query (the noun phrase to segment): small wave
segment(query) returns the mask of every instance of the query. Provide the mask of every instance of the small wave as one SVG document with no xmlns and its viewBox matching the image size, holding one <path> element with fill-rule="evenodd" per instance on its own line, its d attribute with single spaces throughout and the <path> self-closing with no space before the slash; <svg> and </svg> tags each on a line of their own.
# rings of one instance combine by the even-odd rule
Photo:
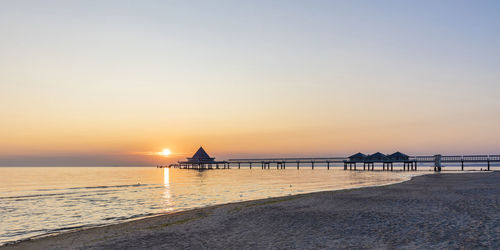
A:
<svg viewBox="0 0 500 250">
<path fill-rule="evenodd" d="M 157 184 L 144 184 L 136 183 L 138 184 L 119 185 L 108 185 L 94 186 L 80 187 L 76 187 L 57 189 L 37 189 L 33 191 L 48 191 L 65 190 L 69 190 L 88 189 L 97 189 L 112 188 L 129 187 L 133 187 L 146 186 L 159 185 Z"/>
<path fill-rule="evenodd" d="M 138 214 L 134 215 L 124 216 L 108 217 L 103 219 L 105 221 L 121 221 L 133 219 L 138 218 L 146 217 L 154 215 L 159 213 L 144 213 L 142 214 Z"/>
<path fill-rule="evenodd" d="M 83 187 L 79 187 L 67 188 L 72 190 L 75 189 L 96 189 L 113 188 L 131 187 L 137 187 L 148 186 L 159 185 L 157 184 L 143 184 L 138 183 L 138 184 L 120 185 L 101 186 L 95 186 Z"/>
<path fill-rule="evenodd" d="M 79 187 L 60 189 L 39 189 L 34 191 L 42 191 L 40 190 L 48 191 L 50 190 L 54 191 L 71 190 L 92 190 L 99 189 L 118 188 L 139 187 L 153 187 L 157 186 L 159 187 L 162 185 L 154 184 L 134 184 L 130 185 L 123 185 L 101 186 Z M 13 196 L 0 197 L 0 200 L 7 199 L 19 199 L 32 198 L 39 197 L 60 196 L 83 193 L 81 192 L 64 192 L 60 193 L 37 194 Z"/>
<path fill-rule="evenodd" d="M 48 231 L 40 229 L 38 230 L 22 230 L 10 233 L 6 233 L 3 235 L 1 236 L 8 237 L 12 237 L 21 235 L 34 234 L 44 233 Z"/>
<path fill-rule="evenodd" d="M 109 217 L 104 219 L 104 221 L 109 221 L 109 223 L 94 223 L 84 224 L 76 226 L 68 226 L 55 229 L 43 230 L 34 230 L 20 231 L 9 234 L 1 235 L 7 238 L 23 235 L 28 236 L 23 238 L 15 240 L 10 240 L 0 241 L 0 246 L 18 243 L 27 240 L 41 238 L 46 237 L 52 235 L 57 235 L 61 233 L 87 228 L 92 228 L 115 224 L 116 223 L 120 223 L 124 221 L 128 221 L 138 219 L 145 218 L 158 215 L 163 213 L 145 213 L 129 216 Z"/>
<path fill-rule="evenodd" d="M 50 196 L 65 195 L 69 193 L 54 193 L 52 194 L 38 194 L 28 195 L 14 196 L 0 197 L 0 200 L 7 199 L 19 199 L 15 201 L 22 201 L 24 197 L 25 198 L 30 198 L 46 196 Z"/>
<path fill-rule="evenodd" d="M 84 225 L 78 225 L 80 226 L 76 226 L 62 227 L 57 229 L 49 230 L 48 229 L 48 233 L 55 233 L 63 231 L 65 231 L 79 229 L 87 227 Z"/>
</svg>

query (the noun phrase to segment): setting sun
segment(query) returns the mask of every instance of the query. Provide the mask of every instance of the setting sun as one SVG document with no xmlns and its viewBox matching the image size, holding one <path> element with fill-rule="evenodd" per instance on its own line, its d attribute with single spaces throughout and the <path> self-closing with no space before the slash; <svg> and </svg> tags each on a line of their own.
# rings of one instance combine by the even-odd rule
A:
<svg viewBox="0 0 500 250">
<path fill-rule="evenodd" d="M 169 156 L 171 153 L 172 152 L 168 149 L 163 149 L 163 151 L 159 152 L 160 155 L 165 156 Z"/>
</svg>

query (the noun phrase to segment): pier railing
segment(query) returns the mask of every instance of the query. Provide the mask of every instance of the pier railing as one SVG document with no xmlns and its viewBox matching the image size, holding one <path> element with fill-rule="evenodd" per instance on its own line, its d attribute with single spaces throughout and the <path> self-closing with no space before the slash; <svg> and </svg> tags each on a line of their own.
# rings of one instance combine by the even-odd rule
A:
<svg viewBox="0 0 500 250">
<path fill-rule="evenodd" d="M 326 162 L 335 163 L 343 163 L 343 162 L 348 160 L 350 158 L 344 157 L 310 157 L 306 158 L 262 158 L 240 159 L 231 159 L 227 160 L 227 162 L 232 163 L 260 163 L 264 162 L 269 163 L 298 163 L 296 162 L 303 163 L 309 163 L 313 162 L 318 163 L 328 163 Z"/>
<path fill-rule="evenodd" d="M 339 163 L 343 164 L 344 170 L 352 169 L 357 170 L 357 164 L 362 164 L 364 170 L 375 170 L 375 164 L 379 164 L 382 166 L 382 170 L 393 170 L 393 164 L 401 164 L 403 170 L 417 170 L 418 164 L 427 164 L 432 163 L 434 166 L 436 171 L 440 171 L 442 167 L 453 167 L 449 165 L 441 165 L 444 163 L 458 163 L 462 164 L 454 167 L 461 167 L 461 171 L 466 167 L 477 166 L 470 163 L 480 164 L 484 164 L 486 170 L 490 170 L 491 162 L 500 162 L 500 155 L 436 155 L 428 156 L 410 156 L 404 159 L 392 159 L 388 157 L 374 160 L 375 159 L 361 159 L 357 160 L 346 157 L 312 157 L 290 158 L 253 158 L 231 159 L 226 161 L 229 166 L 237 164 L 238 168 L 240 168 L 242 164 L 252 167 L 252 164 L 260 164 L 262 169 L 269 169 L 271 164 L 275 164 L 277 169 L 283 169 L 288 165 L 295 164 L 298 170 L 300 165 L 307 164 L 314 169 L 315 164 L 326 164 L 327 168 L 334 167 L 343 167 Z"/>
<path fill-rule="evenodd" d="M 259 163 L 263 162 L 274 163 L 293 163 L 300 162 L 309 163 L 313 161 L 317 163 L 342 163 L 348 161 L 350 161 L 348 157 L 305 157 L 301 158 L 252 158 L 230 159 L 225 162 L 232 163 Z M 441 159 L 441 162 L 489 162 L 500 162 L 500 155 L 449 155 L 440 155 Z M 380 163 L 387 162 L 417 162 L 426 163 L 434 162 L 437 156 L 409 156 L 407 160 L 400 160 L 386 159 L 376 160 L 374 161 Z M 353 162 L 357 162 L 361 163 L 365 161 L 361 160 L 353 160 Z M 373 162 L 373 159 L 368 161 Z"/>
</svg>

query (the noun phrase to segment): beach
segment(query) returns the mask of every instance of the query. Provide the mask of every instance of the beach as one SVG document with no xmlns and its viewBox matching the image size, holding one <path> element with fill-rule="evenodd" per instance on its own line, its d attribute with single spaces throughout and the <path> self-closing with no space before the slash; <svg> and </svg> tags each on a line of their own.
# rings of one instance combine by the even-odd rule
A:
<svg viewBox="0 0 500 250">
<path fill-rule="evenodd" d="M 379 249 L 396 248 L 486 248 L 499 249 L 500 242 L 500 172 L 485 172 L 481 173 L 458 173 L 434 174 L 414 177 L 409 181 L 392 185 L 313 193 L 220 205 L 187 211 L 151 217 L 119 224 L 81 230 L 28 240 L 0 247 L 2 249 L 182 249 L 264 249 L 361 248 Z"/>
</svg>

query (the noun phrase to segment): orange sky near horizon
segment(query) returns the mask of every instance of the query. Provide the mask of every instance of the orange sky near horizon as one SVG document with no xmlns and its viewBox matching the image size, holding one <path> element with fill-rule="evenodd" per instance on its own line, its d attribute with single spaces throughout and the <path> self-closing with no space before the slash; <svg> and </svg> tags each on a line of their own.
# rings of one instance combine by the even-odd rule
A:
<svg viewBox="0 0 500 250">
<path fill-rule="evenodd" d="M 204 1 L 194 5 L 181 2 L 149 3 L 102 3 L 90 5 L 83 2 L 54 3 L 28 2 L 6 2 L 0 12 L 0 115 L 0 165 L 48 165 L 52 164 L 91 165 L 151 165 L 168 163 L 191 155 L 201 146 L 218 159 L 237 157 L 320 156 L 345 156 L 360 151 L 365 153 L 402 151 L 411 154 L 500 154 L 500 149 L 500 91 L 500 58 L 497 11 L 472 4 L 463 9 L 446 3 L 433 3 L 431 9 L 424 3 L 365 3 L 364 8 L 348 2 L 274 3 L 276 8 L 270 8 L 266 2 L 224 3 L 224 9 Z M 166 158 L 149 154 L 170 148 L 174 154 Z"/>
</svg>

